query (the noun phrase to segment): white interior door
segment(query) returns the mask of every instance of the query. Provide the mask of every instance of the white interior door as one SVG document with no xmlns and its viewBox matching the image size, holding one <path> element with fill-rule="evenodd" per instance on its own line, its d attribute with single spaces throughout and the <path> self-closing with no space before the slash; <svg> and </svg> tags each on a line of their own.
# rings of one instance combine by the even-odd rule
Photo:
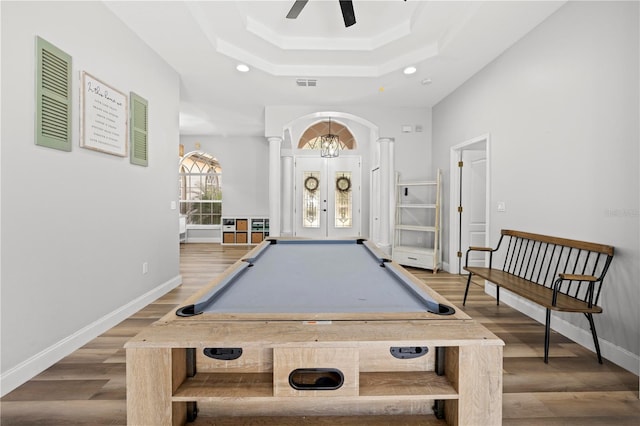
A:
<svg viewBox="0 0 640 426">
<path fill-rule="evenodd" d="M 317 238 L 327 238 L 356 237 L 361 235 L 360 226 L 361 174 L 359 157 L 342 156 L 337 158 L 296 157 L 295 164 L 295 190 L 294 235 L 302 237 Z"/>
<path fill-rule="evenodd" d="M 462 208 L 460 234 L 460 251 L 465 254 L 469 246 L 484 246 L 486 242 L 486 196 L 487 186 L 486 177 L 487 159 L 485 150 L 463 150 L 462 155 L 463 164 L 461 178 L 461 204 Z M 469 266 L 485 266 L 485 252 L 471 252 L 469 256 Z"/>
<path fill-rule="evenodd" d="M 450 205 L 449 250 L 449 273 L 465 273 L 463 269 L 466 251 L 469 245 L 487 246 L 488 242 L 487 237 L 490 230 L 490 220 L 489 199 L 491 169 L 490 142 L 490 134 L 487 133 L 451 147 L 450 152 L 450 192 L 449 201 Z M 472 265 L 477 264 L 484 266 L 484 256 L 470 259 Z M 463 214 L 458 211 L 462 206 Z M 462 161 L 463 167 L 459 168 Z"/>
</svg>

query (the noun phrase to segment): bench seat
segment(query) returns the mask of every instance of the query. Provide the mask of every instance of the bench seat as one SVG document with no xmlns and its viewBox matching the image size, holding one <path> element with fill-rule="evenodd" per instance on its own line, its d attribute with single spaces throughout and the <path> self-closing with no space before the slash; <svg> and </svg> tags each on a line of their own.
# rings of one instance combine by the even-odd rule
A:
<svg viewBox="0 0 640 426">
<path fill-rule="evenodd" d="M 596 305 L 589 307 L 587 302 L 568 296 L 562 293 L 558 293 L 557 298 L 557 302 L 553 306 L 553 290 L 549 288 L 500 270 L 483 267 L 465 267 L 464 269 L 472 274 L 489 281 L 497 285 L 546 308 L 556 311 L 591 313 L 602 313 L 602 308 Z"/>
</svg>

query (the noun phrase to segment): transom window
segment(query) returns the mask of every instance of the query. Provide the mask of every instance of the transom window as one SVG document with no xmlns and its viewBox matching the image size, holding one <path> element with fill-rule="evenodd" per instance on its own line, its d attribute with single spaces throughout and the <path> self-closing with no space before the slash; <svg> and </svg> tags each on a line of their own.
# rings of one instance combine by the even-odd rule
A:
<svg viewBox="0 0 640 426">
<path fill-rule="evenodd" d="M 340 144 L 340 150 L 350 150 L 355 149 L 355 141 L 354 137 L 347 127 L 332 120 L 329 127 L 329 120 L 326 121 L 318 122 L 308 128 L 302 135 L 299 140 L 298 145 L 298 149 L 303 149 L 320 150 L 320 136 L 330 133 L 338 136 Z"/>
<path fill-rule="evenodd" d="M 188 225 L 219 225 L 221 221 L 222 201 L 221 178 L 221 166 L 216 158 L 206 152 L 192 152 L 183 157 L 180 163 L 179 170 L 180 200 L 180 213 L 186 216 Z"/>
</svg>

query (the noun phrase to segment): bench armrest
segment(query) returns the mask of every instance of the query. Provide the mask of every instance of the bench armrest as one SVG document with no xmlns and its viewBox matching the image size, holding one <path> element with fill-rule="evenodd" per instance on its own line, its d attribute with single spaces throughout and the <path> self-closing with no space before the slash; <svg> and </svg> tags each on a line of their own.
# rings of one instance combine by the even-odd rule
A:
<svg viewBox="0 0 640 426">
<path fill-rule="evenodd" d="M 493 252 L 497 252 L 500 247 L 502 242 L 505 234 L 501 235 L 497 245 L 495 249 L 489 247 L 471 246 L 467 249 L 466 254 L 465 265 L 465 269 L 468 265 L 469 252 L 473 251 L 479 251 L 484 252 L 489 254 L 489 268 L 492 268 L 492 264 Z"/>
<path fill-rule="evenodd" d="M 580 281 L 584 281 L 592 282 L 599 281 L 597 280 L 599 279 L 594 276 L 590 275 L 584 275 L 570 274 L 560 273 L 558 277 L 562 280 Z"/>
<path fill-rule="evenodd" d="M 557 299 L 557 295 L 561 286 L 564 281 L 577 281 L 580 287 L 583 283 L 587 283 L 589 287 L 588 292 L 589 299 L 586 301 L 589 307 L 593 307 L 593 287 L 595 282 L 600 280 L 594 276 L 590 275 L 568 274 L 560 273 L 555 281 L 553 286 L 553 290 L 552 305 L 556 307 Z"/>
<path fill-rule="evenodd" d="M 471 246 L 467 249 L 473 251 L 496 251 L 492 248 L 488 247 L 483 247 Z"/>
<path fill-rule="evenodd" d="M 494 249 L 489 247 L 469 246 L 469 247 L 466 252 L 465 261 L 465 268 L 468 266 L 469 262 L 469 253 L 473 251 L 478 251 L 485 252 L 489 253 L 490 258 L 489 259 L 489 266 L 491 269 L 492 263 L 492 256 L 493 252 L 497 250 L 498 248 Z"/>
</svg>

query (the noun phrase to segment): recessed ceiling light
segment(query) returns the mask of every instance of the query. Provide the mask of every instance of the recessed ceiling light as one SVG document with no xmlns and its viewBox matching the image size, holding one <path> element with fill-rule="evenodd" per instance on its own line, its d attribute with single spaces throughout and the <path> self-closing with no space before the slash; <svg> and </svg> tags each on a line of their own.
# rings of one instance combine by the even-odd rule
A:
<svg viewBox="0 0 640 426">
<path fill-rule="evenodd" d="M 237 71 L 242 72 L 247 72 L 251 69 L 245 64 L 238 64 L 236 67 Z"/>
<path fill-rule="evenodd" d="M 410 67 L 406 67 L 403 71 L 405 75 L 409 75 L 414 74 L 417 70 L 417 68 L 413 66 L 408 66 Z"/>
<path fill-rule="evenodd" d="M 432 83 L 432 80 L 430 78 L 426 78 L 421 81 L 422 86 L 423 85 L 428 85 Z"/>
</svg>

